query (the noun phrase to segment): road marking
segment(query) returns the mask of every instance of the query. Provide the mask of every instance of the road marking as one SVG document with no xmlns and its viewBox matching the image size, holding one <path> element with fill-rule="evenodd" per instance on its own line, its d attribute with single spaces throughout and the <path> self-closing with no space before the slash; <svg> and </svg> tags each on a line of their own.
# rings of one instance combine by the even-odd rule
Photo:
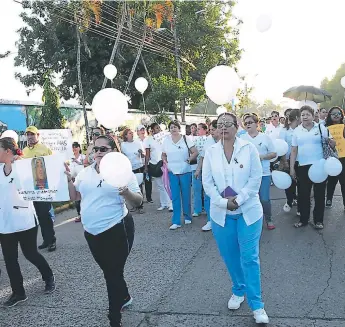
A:
<svg viewBox="0 0 345 327">
<path fill-rule="evenodd" d="M 77 217 L 72 217 L 74 218 L 71 218 L 56 225 L 54 225 L 54 228 L 61 226 L 74 221 Z"/>
</svg>

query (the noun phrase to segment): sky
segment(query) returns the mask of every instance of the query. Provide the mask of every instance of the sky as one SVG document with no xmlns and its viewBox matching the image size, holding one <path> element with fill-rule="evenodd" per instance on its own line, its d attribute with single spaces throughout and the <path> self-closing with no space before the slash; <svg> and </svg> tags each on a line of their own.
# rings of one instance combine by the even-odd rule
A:
<svg viewBox="0 0 345 327">
<path fill-rule="evenodd" d="M 340 30 L 345 10 L 345 0 L 238 0 L 234 13 L 244 21 L 240 31 L 240 46 L 245 50 L 238 66 L 240 74 L 246 76 L 249 86 L 255 87 L 252 96 L 259 102 L 270 99 L 277 103 L 285 104 L 282 94 L 286 89 L 300 84 L 319 86 L 324 77 L 332 78 L 339 66 L 345 61 L 345 44 Z M 0 99 L 35 101 L 40 101 L 42 96 L 41 90 L 37 90 L 28 97 L 24 86 L 14 78 L 14 73 L 23 69 L 14 66 L 14 55 L 0 61 Z M 18 38 L 16 31 L 22 24 L 19 14 L 21 10 L 21 6 L 11 0 L 1 0 L 4 9 L 0 12 L 0 53 L 10 50 L 16 52 L 15 42 Z M 261 33 L 256 30 L 256 19 L 262 14 L 269 14 L 272 19 L 272 26 L 267 32 Z"/>
</svg>

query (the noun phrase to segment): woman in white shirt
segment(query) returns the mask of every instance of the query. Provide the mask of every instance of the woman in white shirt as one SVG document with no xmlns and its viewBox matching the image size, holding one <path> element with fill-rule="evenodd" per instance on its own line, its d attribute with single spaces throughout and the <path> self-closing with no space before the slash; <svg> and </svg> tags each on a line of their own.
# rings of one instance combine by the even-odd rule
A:
<svg viewBox="0 0 345 327">
<path fill-rule="evenodd" d="M 297 228 L 307 226 L 310 216 L 310 199 L 312 186 L 314 190 L 315 205 L 313 214 L 314 222 L 314 227 L 317 229 L 323 229 L 323 223 L 325 204 L 325 197 L 326 181 L 319 183 L 313 183 L 310 179 L 308 173 L 310 166 L 323 159 L 323 153 L 321 137 L 328 138 L 330 146 L 335 147 L 335 141 L 331 139 L 331 135 L 329 135 L 327 130 L 324 125 L 314 122 L 314 110 L 308 106 L 303 106 L 300 110 L 302 124 L 295 128 L 292 139 L 292 144 L 290 158 L 290 173 L 293 178 L 298 178 L 300 185 L 298 198 L 300 203 L 300 221 L 294 225 Z M 296 176 L 295 163 L 297 159 L 299 164 Z"/>
<path fill-rule="evenodd" d="M 74 156 L 71 160 L 71 164 L 70 166 L 72 178 L 75 179 L 78 174 L 84 167 L 84 161 L 86 157 L 86 156 L 82 154 L 80 145 L 77 141 L 72 144 L 72 148 Z M 75 201 L 75 205 L 77 212 L 78 216 L 74 219 L 76 223 L 81 222 L 80 209 L 80 201 Z"/>
<path fill-rule="evenodd" d="M 171 231 L 181 227 L 181 194 L 182 196 L 182 204 L 185 224 L 191 224 L 192 220 L 191 211 L 191 189 L 192 175 L 190 162 L 196 159 L 198 153 L 192 141 L 188 137 L 181 135 L 180 131 L 181 129 L 180 125 L 176 120 L 169 123 L 168 127 L 171 134 L 164 139 L 162 147 L 162 160 L 167 164 L 169 172 L 169 178 L 172 197 L 173 211 L 172 224 L 170 227 Z"/>
<path fill-rule="evenodd" d="M 252 114 L 248 114 L 243 117 L 245 127 L 248 133 L 241 135 L 241 138 L 254 144 L 257 149 L 259 153 L 262 167 L 262 179 L 260 188 L 259 193 L 260 200 L 263 208 L 263 211 L 268 230 L 272 230 L 276 228 L 275 227 L 272 218 L 272 214 L 270 196 L 270 187 L 271 179 L 270 164 L 270 160 L 277 156 L 272 140 L 269 136 L 258 132 L 258 123 L 259 121 L 257 115 Z"/>
<path fill-rule="evenodd" d="M 261 296 L 261 286 L 259 252 L 259 243 L 262 230 L 263 212 L 259 197 L 259 191 L 262 175 L 262 168 L 258 151 L 254 145 L 249 142 L 236 137 L 238 127 L 236 118 L 233 114 L 225 113 L 218 117 L 218 129 L 220 141 L 207 150 L 204 158 L 202 175 L 205 192 L 211 199 L 210 213 L 213 233 L 221 255 L 226 265 L 233 283 L 233 294 L 228 303 L 228 308 L 232 310 L 238 309 L 244 300 L 244 294 L 246 294 L 249 306 L 253 312 L 256 323 L 268 323 L 269 319 L 265 311 Z"/>
<path fill-rule="evenodd" d="M 142 202 L 142 196 L 134 173 L 128 186 L 120 189 L 112 186 L 106 183 L 99 173 L 99 166 L 102 159 L 105 155 L 115 150 L 116 146 L 112 138 L 105 136 L 101 136 L 96 139 L 93 150 L 95 162 L 81 172 L 73 184 L 71 174 L 66 170 L 68 178 L 69 192 L 71 199 L 75 201 L 81 200 L 81 208 L 82 222 L 85 232 L 85 236 L 92 254 L 95 260 L 102 270 L 106 281 L 109 301 L 109 318 L 111 327 L 121 327 L 121 309 L 129 304 L 133 301 L 128 292 L 127 286 L 123 276 L 125 263 L 133 245 L 134 235 L 134 221 L 126 206 L 126 202 L 130 202 L 135 206 L 139 206 Z"/>
<path fill-rule="evenodd" d="M 144 166 L 143 157 L 144 159 L 143 143 L 139 140 L 134 140 L 133 132 L 129 129 L 125 129 L 123 132 L 123 141 L 121 144 L 121 151 L 130 161 L 132 166 L 132 170 L 134 174 L 140 173 L 144 174 Z M 138 211 L 139 215 L 144 213 L 143 208 L 143 204 L 139 205 L 141 206 L 131 209 L 131 213 L 132 212 Z M 142 190 L 142 183 L 139 188 Z"/>
<path fill-rule="evenodd" d="M 32 202 L 23 201 L 16 188 L 16 184 L 17 176 L 13 162 L 15 157 L 20 156 L 21 153 L 15 141 L 11 138 L 4 138 L 0 139 L 0 163 L 4 164 L 0 173 L 1 196 L 0 199 L 0 242 L 8 275 L 10 280 L 12 293 L 8 300 L 4 304 L 5 307 L 12 307 L 27 300 L 23 284 L 23 279 L 18 261 L 18 244 L 19 244 L 26 259 L 36 266 L 40 272 L 45 283 L 45 294 L 52 293 L 55 289 L 55 281 L 53 273 L 45 258 L 37 251 L 37 242 L 38 222 L 35 210 Z"/>
</svg>

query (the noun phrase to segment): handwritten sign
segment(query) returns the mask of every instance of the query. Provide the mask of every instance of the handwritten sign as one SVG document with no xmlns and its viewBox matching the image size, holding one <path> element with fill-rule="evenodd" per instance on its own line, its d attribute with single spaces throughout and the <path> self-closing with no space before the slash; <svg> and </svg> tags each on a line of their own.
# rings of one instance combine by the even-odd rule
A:
<svg viewBox="0 0 345 327">
<path fill-rule="evenodd" d="M 56 129 L 52 130 L 39 130 L 40 136 L 40 142 L 44 144 L 51 149 L 54 154 L 57 153 L 64 155 L 65 160 L 69 160 L 73 157 L 72 143 L 73 143 L 71 130 L 67 129 Z"/>
<path fill-rule="evenodd" d="M 59 154 L 33 158 L 29 159 L 19 160 L 14 163 L 17 174 L 17 180 L 16 185 L 20 196 L 26 201 L 35 201 L 52 202 L 69 201 L 70 199 L 69 195 L 67 177 L 64 172 L 65 171 L 64 164 L 65 159 L 63 155 Z"/>
<path fill-rule="evenodd" d="M 345 140 L 343 135 L 344 129 L 344 125 L 342 124 L 338 124 L 334 125 L 328 126 L 328 128 L 333 138 L 336 142 L 336 147 L 338 154 L 339 158 L 341 158 L 345 157 Z"/>
</svg>

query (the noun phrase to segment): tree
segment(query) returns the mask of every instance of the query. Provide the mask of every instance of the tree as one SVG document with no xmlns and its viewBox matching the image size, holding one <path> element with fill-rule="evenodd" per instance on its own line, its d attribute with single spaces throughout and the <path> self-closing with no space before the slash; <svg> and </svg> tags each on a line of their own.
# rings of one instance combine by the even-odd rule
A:
<svg viewBox="0 0 345 327">
<path fill-rule="evenodd" d="M 331 101 L 327 101 L 320 104 L 320 107 L 330 108 L 333 106 L 339 106 L 344 108 L 343 101 L 344 97 L 344 93 L 345 91 L 340 82 L 341 78 L 345 76 L 345 63 L 338 68 L 338 69 L 332 79 L 328 80 L 328 78 L 325 78 L 321 83 L 320 87 L 325 90 L 329 92 L 332 96 L 332 97 Z"/>
<path fill-rule="evenodd" d="M 272 100 L 268 99 L 266 99 L 263 104 L 258 107 L 255 112 L 261 117 L 265 117 L 266 118 L 270 116 L 272 111 L 276 111 L 279 112 L 283 109 L 279 106 L 281 105 L 276 105 Z"/>
<path fill-rule="evenodd" d="M 65 122 L 59 108 L 60 106 L 59 93 L 57 88 L 54 84 L 52 80 L 52 72 L 48 71 L 44 76 L 43 93 L 43 99 L 44 105 L 42 108 L 42 112 L 39 123 L 39 129 L 63 129 Z"/>
</svg>

